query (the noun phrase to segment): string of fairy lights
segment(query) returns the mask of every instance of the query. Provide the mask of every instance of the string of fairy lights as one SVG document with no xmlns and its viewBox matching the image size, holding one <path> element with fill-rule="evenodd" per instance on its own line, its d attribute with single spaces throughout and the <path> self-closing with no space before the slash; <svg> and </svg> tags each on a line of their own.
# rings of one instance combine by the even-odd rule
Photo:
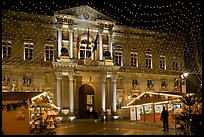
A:
<svg viewBox="0 0 204 137">
<path fill-rule="evenodd" d="M 121 42 L 125 43 L 130 49 L 136 42 L 139 48 L 138 50 L 141 50 L 141 48 L 152 49 L 158 45 L 160 45 L 160 49 L 156 50 L 155 54 L 160 54 L 167 48 L 171 49 L 169 51 L 173 58 L 176 52 L 177 56 L 181 56 L 185 53 L 186 58 L 189 63 L 179 64 L 186 67 L 179 71 L 187 72 L 185 71 L 195 74 L 201 74 L 202 72 L 197 63 L 201 63 L 202 50 L 201 41 L 201 29 L 202 25 L 201 20 L 201 5 L 198 1 L 190 2 L 180 2 L 178 1 L 170 3 L 163 3 L 144 1 L 140 2 L 130 1 L 124 1 L 115 3 L 111 1 L 82 1 L 84 2 L 72 1 L 69 2 L 65 1 L 57 1 L 53 0 L 48 2 L 38 0 L 34 2 L 30 1 L 18 1 L 8 0 L 3 2 L 2 9 L 8 9 L 12 11 L 17 11 L 26 16 L 30 14 L 33 16 L 28 16 L 33 20 L 25 20 L 25 24 L 18 28 L 18 19 L 10 17 L 10 20 L 6 20 L 5 19 L 6 23 L 11 23 L 11 20 L 15 22 L 12 27 L 8 28 L 8 34 L 15 32 L 15 35 L 21 34 L 19 35 L 29 36 L 31 35 L 37 39 L 36 44 L 40 44 L 40 37 L 52 37 L 49 32 L 52 32 L 52 27 L 44 27 L 44 24 L 35 19 L 36 17 L 40 20 L 44 20 L 44 21 L 52 26 L 54 21 L 45 19 L 46 16 L 53 16 L 53 11 L 55 11 L 70 8 L 76 6 L 88 5 L 98 11 L 112 18 L 117 21 L 116 25 L 120 26 L 140 29 L 139 34 L 136 32 L 123 30 L 119 30 L 124 34 L 129 34 L 127 35 L 120 35 L 118 40 L 115 40 L 116 43 Z M 40 51 L 34 53 L 34 58 L 39 58 L 44 55 L 44 51 Z M 21 60 L 14 57 L 16 56 L 11 56 L 10 61 L 16 61 Z M 185 45 L 183 52 L 179 51 L 181 45 Z M 21 56 L 22 51 L 18 50 L 14 53 Z M 147 30 L 146 33 L 150 35 L 144 36 L 142 30 Z M 159 57 L 156 61 L 159 66 Z M 39 33 L 41 28 L 43 28 L 43 32 Z M 157 40 L 157 37 L 162 37 L 162 39 Z M 17 45 L 21 41 L 15 41 Z M 28 61 L 28 63 L 32 63 L 34 61 Z M 24 26 L 29 29 L 25 30 Z"/>
</svg>

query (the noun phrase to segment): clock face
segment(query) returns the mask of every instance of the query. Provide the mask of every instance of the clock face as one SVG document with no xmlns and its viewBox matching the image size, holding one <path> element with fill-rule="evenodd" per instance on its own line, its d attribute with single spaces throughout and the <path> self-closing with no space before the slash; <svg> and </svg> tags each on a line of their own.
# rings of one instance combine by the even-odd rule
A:
<svg viewBox="0 0 204 137">
<path fill-rule="evenodd" d="M 83 18 L 87 20 L 88 18 L 89 20 L 90 15 L 87 13 L 83 13 Z"/>
</svg>

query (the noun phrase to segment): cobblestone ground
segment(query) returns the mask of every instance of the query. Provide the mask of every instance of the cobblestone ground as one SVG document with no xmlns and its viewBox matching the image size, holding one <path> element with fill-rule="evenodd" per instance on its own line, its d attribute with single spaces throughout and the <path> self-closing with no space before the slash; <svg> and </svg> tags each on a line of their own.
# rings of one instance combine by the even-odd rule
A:
<svg viewBox="0 0 204 137">
<path fill-rule="evenodd" d="M 145 124 L 141 122 L 132 121 L 128 119 L 124 120 L 125 119 L 121 120 L 109 121 L 107 123 L 103 123 L 98 119 L 97 121 L 93 119 L 76 119 L 76 120 L 72 122 L 70 121 L 66 122 L 62 122 L 58 127 L 52 130 L 52 132 L 56 132 L 54 134 L 59 135 L 176 135 L 175 132 L 176 131 L 172 128 L 167 132 L 163 132 L 162 129 L 161 125 Z M 47 134 L 50 131 L 45 131 L 39 134 Z M 53 133 L 49 133 L 50 134 L 52 134 Z"/>
</svg>

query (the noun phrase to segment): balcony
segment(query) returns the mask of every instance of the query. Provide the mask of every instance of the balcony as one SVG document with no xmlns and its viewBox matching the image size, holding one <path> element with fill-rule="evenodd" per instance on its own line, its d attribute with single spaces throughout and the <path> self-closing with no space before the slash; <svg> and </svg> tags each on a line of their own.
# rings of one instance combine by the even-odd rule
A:
<svg viewBox="0 0 204 137">
<path fill-rule="evenodd" d="M 70 59 L 69 56 L 60 56 L 60 59 L 57 60 L 57 62 L 53 62 L 53 64 L 62 66 L 66 65 L 65 66 L 69 65 L 68 66 L 73 65 L 77 65 L 92 66 L 114 66 L 113 60 L 108 58 L 105 58 L 105 59 L 101 61 L 97 60 L 92 60 L 88 58 L 86 59 Z"/>
</svg>

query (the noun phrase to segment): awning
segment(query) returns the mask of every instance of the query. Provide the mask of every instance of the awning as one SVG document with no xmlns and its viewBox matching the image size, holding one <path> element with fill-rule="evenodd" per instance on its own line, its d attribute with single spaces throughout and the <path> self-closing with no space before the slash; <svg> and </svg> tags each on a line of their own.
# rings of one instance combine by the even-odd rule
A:
<svg viewBox="0 0 204 137">
<path fill-rule="evenodd" d="M 165 102 L 163 103 L 170 101 L 177 100 L 183 96 L 185 94 L 181 93 L 179 93 L 173 92 L 175 93 L 169 92 L 145 92 L 141 94 L 136 98 L 132 100 L 132 101 L 127 104 L 128 107 L 138 105 L 140 105 L 152 103 Z"/>
</svg>

